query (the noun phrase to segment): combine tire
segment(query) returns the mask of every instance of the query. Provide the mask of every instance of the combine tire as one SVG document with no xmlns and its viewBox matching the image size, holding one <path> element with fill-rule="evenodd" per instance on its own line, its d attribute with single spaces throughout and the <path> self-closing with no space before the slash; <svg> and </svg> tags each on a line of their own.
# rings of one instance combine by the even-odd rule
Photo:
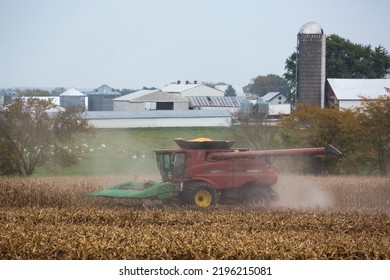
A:
<svg viewBox="0 0 390 280">
<path fill-rule="evenodd" d="M 199 186 L 195 188 L 194 188 L 190 195 L 189 200 L 189 204 L 192 205 L 203 208 L 210 207 L 216 205 L 217 201 L 217 195 L 216 191 L 212 187 L 206 186 Z"/>
<path fill-rule="evenodd" d="M 271 202 L 275 199 L 277 195 L 276 194 L 272 189 L 271 187 L 267 187 L 253 186 L 247 190 L 245 198 L 245 203 L 243 204 L 247 207 L 252 208 L 266 207 L 270 206 Z"/>
</svg>

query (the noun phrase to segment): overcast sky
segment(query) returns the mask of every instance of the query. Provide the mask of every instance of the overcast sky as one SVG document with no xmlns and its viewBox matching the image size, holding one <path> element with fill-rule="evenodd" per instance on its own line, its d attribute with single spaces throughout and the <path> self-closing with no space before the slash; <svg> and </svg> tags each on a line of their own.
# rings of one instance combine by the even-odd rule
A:
<svg viewBox="0 0 390 280">
<path fill-rule="evenodd" d="M 141 88 L 145 86 L 161 87 L 175 81 L 224 82 L 235 85 L 247 85 L 255 76 L 271 74 L 283 76 L 285 59 L 296 49 L 297 35 L 303 24 L 312 21 L 319 23 L 327 35 L 336 34 L 355 43 L 376 46 L 382 45 L 390 52 L 390 0 L 310 0 L 275 0 L 271 1 L 249 0 L 93 0 L 0 0 L 0 88 L 25 86 L 36 87 L 58 87 L 95 88 L 103 84 L 116 88 Z"/>
</svg>

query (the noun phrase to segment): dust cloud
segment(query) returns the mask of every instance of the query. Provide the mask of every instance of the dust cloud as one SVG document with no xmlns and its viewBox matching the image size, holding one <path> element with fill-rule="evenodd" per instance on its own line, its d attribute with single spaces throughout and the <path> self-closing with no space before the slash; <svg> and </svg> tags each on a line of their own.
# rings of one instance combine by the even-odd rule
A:
<svg viewBox="0 0 390 280">
<path fill-rule="evenodd" d="M 279 175 L 278 183 L 275 186 L 275 190 L 278 194 L 280 198 L 277 202 L 273 203 L 273 208 L 281 208 L 279 207 L 298 209 L 324 209 L 333 208 L 335 205 L 335 197 L 319 184 L 313 180 L 313 177 L 309 177 L 287 174 Z"/>
</svg>

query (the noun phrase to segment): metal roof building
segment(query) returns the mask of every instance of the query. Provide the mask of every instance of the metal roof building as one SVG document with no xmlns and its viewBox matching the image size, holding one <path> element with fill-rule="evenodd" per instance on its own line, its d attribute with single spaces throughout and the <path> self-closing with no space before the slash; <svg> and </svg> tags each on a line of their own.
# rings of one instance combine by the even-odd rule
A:
<svg viewBox="0 0 390 280">
<path fill-rule="evenodd" d="M 326 85 L 326 92 L 329 104 L 334 104 L 341 108 L 351 108 L 356 107 L 361 105 L 361 101 L 362 97 L 365 97 L 374 100 L 382 95 L 390 95 L 390 79 L 334 79 L 328 78 Z"/>
<path fill-rule="evenodd" d="M 77 107 L 86 108 L 88 105 L 88 100 L 85 94 L 84 94 L 80 91 L 74 88 L 71 88 L 59 95 L 60 102 L 60 106 L 66 108 L 73 107 Z"/>
<path fill-rule="evenodd" d="M 113 110 L 113 99 L 117 98 L 117 97 L 121 96 L 121 93 L 104 84 L 98 88 L 93 90 L 93 91 L 88 92 L 88 110 L 93 111 L 108 111 Z"/>
<path fill-rule="evenodd" d="M 163 87 L 162 87 L 161 91 L 169 93 L 174 94 L 181 97 L 198 96 L 224 96 L 224 92 L 221 91 L 217 89 L 212 88 L 203 84 L 195 83 L 188 83 L 186 82 L 185 84 L 179 83 L 173 83 Z"/>
<path fill-rule="evenodd" d="M 178 96 L 158 90 L 141 90 L 113 99 L 114 105 L 114 111 L 133 111 L 156 110 L 188 110 L 189 106 L 189 100 Z"/>
<path fill-rule="evenodd" d="M 186 98 L 190 101 L 190 108 L 195 109 L 193 110 L 206 109 L 228 109 L 231 111 L 237 110 L 240 108 L 241 104 L 246 98 L 244 97 L 235 97 L 213 96 L 190 96 Z"/>
<path fill-rule="evenodd" d="M 84 114 L 84 116 L 89 122 L 91 124 L 97 128 L 123 128 L 146 127 L 203 127 L 226 126 L 231 126 L 231 115 L 229 111 L 225 110 L 195 110 L 177 111 L 167 110 L 165 111 L 89 111 Z"/>
</svg>

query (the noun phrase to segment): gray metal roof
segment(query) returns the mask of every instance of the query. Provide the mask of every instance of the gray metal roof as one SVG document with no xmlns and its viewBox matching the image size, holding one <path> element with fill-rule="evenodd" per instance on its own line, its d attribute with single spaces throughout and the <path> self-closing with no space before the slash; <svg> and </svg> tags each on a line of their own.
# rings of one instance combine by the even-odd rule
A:
<svg viewBox="0 0 390 280">
<path fill-rule="evenodd" d="M 84 114 L 84 118 L 89 119 L 129 119 L 152 118 L 193 118 L 197 117 L 199 118 L 216 117 L 230 117 L 231 113 L 226 110 L 176 110 L 152 110 L 150 111 L 89 111 Z"/>
<path fill-rule="evenodd" d="M 120 95 L 122 94 L 118 91 L 112 88 L 105 84 L 103 84 L 103 85 L 92 91 L 88 92 L 88 95 Z"/>
<path fill-rule="evenodd" d="M 115 98 L 114 101 L 128 101 L 136 99 L 145 95 L 153 92 L 158 90 L 140 90 Z"/>
<path fill-rule="evenodd" d="M 188 100 L 175 95 L 170 93 L 164 92 L 160 90 L 140 90 L 114 99 L 114 101 L 138 101 L 142 102 L 153 101 L 160 101 L 162 100 L 167 101 L 188 102 Z"/>
<path fill-rule="evenodd" d="M 191 97 L 187 97 L 190 101 L 190 106 L 193 107 L 240 107 L 241 103 L 245 100 L 245 97 L 235 97 L 213 96 L 208 97 L 204 96 L 189 96 Z"/>
</svg>

